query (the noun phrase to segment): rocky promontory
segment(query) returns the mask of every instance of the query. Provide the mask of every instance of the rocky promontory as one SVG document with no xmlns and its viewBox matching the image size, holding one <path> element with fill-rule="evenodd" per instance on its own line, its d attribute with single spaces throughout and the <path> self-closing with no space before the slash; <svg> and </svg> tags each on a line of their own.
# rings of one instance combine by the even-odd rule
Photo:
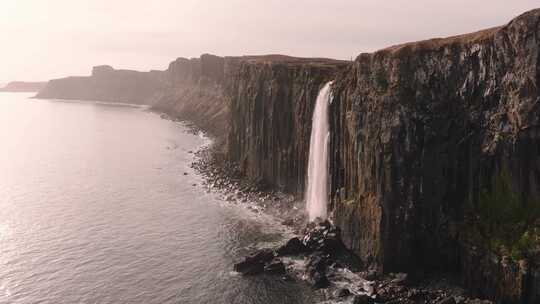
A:
<svg viewBox="0 0 540 304">
<path fill-rule="evenodd" d="M 141 72 L 129 70 L 116 70 L 110 66 L 105 65 L 93 67 L 91 76 L 69 77 L 49 81 L 45 87 L 38 92 L 36 98 L 43 98 L 102 101 L 135 104 L 148 104 L 152 97 L 163 89 L 165 85 L 165 72 L 159 71 Z"/>
<path fill-rule="evenodd" d="M 12 81 L 14 82 L 10 82 L 6 85 L 4 87 L 0 88 L 0 92 L 37 92 L 44 88 L 46 86 L 46 82 L 30 82 L 16 81 Z"/>
</svg>

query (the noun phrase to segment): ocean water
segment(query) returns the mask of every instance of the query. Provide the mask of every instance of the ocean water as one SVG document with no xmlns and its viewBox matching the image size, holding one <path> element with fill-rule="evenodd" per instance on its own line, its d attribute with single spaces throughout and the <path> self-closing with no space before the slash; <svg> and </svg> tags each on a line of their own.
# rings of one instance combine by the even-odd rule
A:
<svg viewBox="0 0 540 304">
<path fill-rule="evenodd" d="M 232 264 L 255 247 L 282 242 L 288 231 L 271 218 L 255 214 L 240 206 L 229 205 L 201 185 L 202 180 L 189 166 L 193 159 L 192 151 L 209 142 L 204 137 L 191 134 L 181 124 L 165 120 L 141 108 L 83 102 L 66 102 L 29 99 L 30 93 L 0 93 L 0 303 L 12 304 L 23 303 L 146 303 L 313 303 L 314 295 L 304 282 L 284 282 L 277 276 L 242 277 L 232 272 Z"/>
</svg>

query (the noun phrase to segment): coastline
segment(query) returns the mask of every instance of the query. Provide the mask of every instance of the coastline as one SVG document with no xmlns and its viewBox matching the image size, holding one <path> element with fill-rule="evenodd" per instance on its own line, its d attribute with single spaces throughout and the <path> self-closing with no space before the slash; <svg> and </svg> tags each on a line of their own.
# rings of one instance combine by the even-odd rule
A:
<svg viewBox="0 0 540 304">
<path fill-rule="evenodd" d="M 257 216 L 265 215 L 276 219 L 276 224 L 291 230 L 292 238 L 304 238 L 318 229 L 317 225 L 309 224 L 303 200 L 294 199 L 294 196 L 277 191 L 261 189 L 259 185 L 251 183 L 242 177 L 235 165 L 225 161 L 219 148 L 215 146 L 220 141 L 193 122 L 172 117 L 166 113 L 149 110 L 166 120 L 182 123 L 191 134 L 201 134 L 210 141 L 193 152 L 193 159 L 191 167 L 202 176 L 202 186 L 209 192 L 217 193 L 224 202 L 243 207 Z M 457 278 L 450 274 L 442 274 L 420 278 L 415 278 L 405 273 L 392 273 L 381 275 L 370 269 L 361 269 L 357 271 L 337 265 L 330 265 L 328 272 L 329 286 L 323 289 L 312 286 L 317 295 L 321 298 L 319 303 L 416 303 L 423 298 L 424 303 L 445 304 L 490 304 L 494 302 L 467 296 L 467 291 L 459 283 Z M 288 256 L 281 258 L 287 272 L 281 277 L 284 282 L 292 280 L 301 281 L 308 285 L 312 285 L 310 277 L 306 275 L 313 259 L 317 257 L 315 251 L 315 255 L 307 254 Z M 284 241 L 280 246 L 262 247 L 254 247 L 253 255 L 268 250 L 277 250 L 286 246 L 287 236 L 284 236 Z"/>
</svg>

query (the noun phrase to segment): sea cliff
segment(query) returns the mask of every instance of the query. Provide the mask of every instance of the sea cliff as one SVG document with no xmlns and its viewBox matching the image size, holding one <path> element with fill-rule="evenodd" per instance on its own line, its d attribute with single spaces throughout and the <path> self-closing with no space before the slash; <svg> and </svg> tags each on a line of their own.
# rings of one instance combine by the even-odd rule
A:
<svg viewBox="0 0 540 304">
<path fill-rule="evenodd" d="M 368 265 L 373 265 L 383 272 L 460 271 L 464 283 L 478 295 L 507 303 L 539 303 L 539 275 L 536 257 L 510 259 L 504 251 L 512 251 L 510 242 L 502 237 L 499 246 L 492 241 L 511 231 L 497 231 L 496 226 L 511 230 L 510 222 L 525 227 L 511 232 L 517 235 L 538 227 L 538 217 L 534 218 L 539 203 L 540 177 L 539 153 L 540 145 L 540 10 L 533 10 L 520 16 L 504 26 L 467 35 L 400 45 L 369 54 L 360 55 L 349 70 L 336 77 L 331 114 L 331 170 L 332 206 L 335 223 L 342 228 L 344 240 Z M 524 219 L 506 217 L 505 212 L 512 213 L 514 209 L 530 213 L 533 218 Z M 499 197 L 508 197 L 508 201 L 498 204 Z"/>
<path fill-rule="evenodd" d="M 540 203 L 540 10 L 533 10 L 516 18 L 506 25 L 466 35 L 405 44 L 358 56 L 354 62 L 275 55 L 263 56 L 221 57 L 207 54 L 194 59 L 178 58 L 165 71 L 140 74 L 128 81 L 124 74 L 107 67 L 96 69 L 91 77 L 51 81 L 38 97 L 68 98 L 145 103 L 174 117 L 192 121 L 215 136 L 227 160 L 235 164 L 245 179 L 264 188 L 277 188 L 302 199 L 305 187 L 312 113 L 318 92 L 325 83 L 333 80 L 330 113 L 330 217 L 341 230 L 343 240 L 360 258 L 364 266 L 380 273 L 406 272 L 417 278 L 430 273 L 455 273 L 474 295 L 491 299 L 499 303 L 538 303 L 540 296 L 540 271 L 538 258 Z"/>
</svg>

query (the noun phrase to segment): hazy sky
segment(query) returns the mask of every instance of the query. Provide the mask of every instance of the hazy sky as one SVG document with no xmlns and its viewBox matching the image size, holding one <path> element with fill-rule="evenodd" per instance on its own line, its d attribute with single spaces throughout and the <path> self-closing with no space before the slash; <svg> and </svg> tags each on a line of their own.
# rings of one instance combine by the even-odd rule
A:
<svg viewBox="0 0 540 304">
<path fill-rule="evenodd" d="M 540 6 L 539 0 L 305 0 L 92 0 L 0 0 L 0 83 L 12 80 L 44 80 L 70 75 L 87 75 L 93 65 L 109 64 L 115 67 L 145 70 L 166 68 L 169 62 L 178 57 L 193 57 L 205 53 L 228 55 L 280 53 L 298 56 L 319 56 L 349 59 L 361 53 L 404 42 L 464 33 L 503 24 L 522 12 Z"/>
</svg>

